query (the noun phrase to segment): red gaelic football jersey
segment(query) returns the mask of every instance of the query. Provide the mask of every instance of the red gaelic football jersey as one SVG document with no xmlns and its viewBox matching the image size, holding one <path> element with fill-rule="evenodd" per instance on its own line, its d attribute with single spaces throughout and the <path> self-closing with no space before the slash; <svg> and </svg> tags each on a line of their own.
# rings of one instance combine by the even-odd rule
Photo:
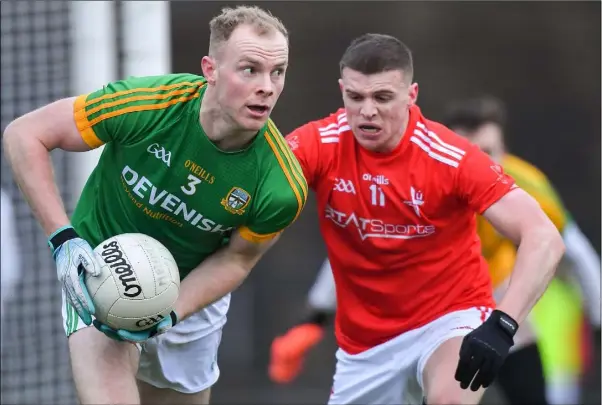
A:
<svg viewBox="0 0 602 405">
<path fill-rule="evenodd" d="M 336 334 L 339 346 L 349 353 L 355 354 L 385 342 L 404 332 L 424 325 L 449 312 L 476 306 L 494 307 L 491 282 L 476 230 L 475 213 L 481 213 L 515 187 L 513 180 L 482 151 L 442 125 L 425 118 L 418 107 L 412 107 L 407 129 L 399 145 L 389 154 L 377 154 L 360 147 L 354 138 L 343 109 L 323 119 L 306 124 L 287 136 L 287 141 L 301 164 L 308 182 L 316 193 L 321 232 L 325 241 L 336 284 L 337 300 Z"/>
</svg>

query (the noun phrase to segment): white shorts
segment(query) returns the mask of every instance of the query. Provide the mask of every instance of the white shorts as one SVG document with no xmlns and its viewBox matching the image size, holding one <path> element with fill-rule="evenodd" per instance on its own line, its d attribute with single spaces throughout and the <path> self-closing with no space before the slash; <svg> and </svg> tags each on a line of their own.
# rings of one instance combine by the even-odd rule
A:
<svg viewBox="0 0 602 405">
<path fill-rule="evenodd" d="M 454 337 L 464 336 L 482 324 L 491 312 L 491 308 L 479 307 L 449 313 L 422 327 L 404 333 L 384 343 L 352 356 L 341 349 L 336 352 L 337 362 L 333 385 L 328 404 L 372 404 L 376 405 L 397 404 L 422 404 L 424 394 L 422 376 L 425 365 L 432 354 L 442 343 Z"/>
<path fill-rule="evenodd" d="M 214 385 L 218 380 L 220 372 L 217 362 L 218 351 L 230 301 L 230 294 L 210 306 L 182 321 L 165 333 L 138 345 L 140 352 L 140 359 L 137 379 L 159 388 L 168 388 L 186 394 L 191 394 L 199 392 Z M 63 293 L 62 311 L 65 331 L 68 336 L 80 329 L 87 327 L 83 321 L 78 316 L 72 306 L 67 304 Z"/>
</svg>

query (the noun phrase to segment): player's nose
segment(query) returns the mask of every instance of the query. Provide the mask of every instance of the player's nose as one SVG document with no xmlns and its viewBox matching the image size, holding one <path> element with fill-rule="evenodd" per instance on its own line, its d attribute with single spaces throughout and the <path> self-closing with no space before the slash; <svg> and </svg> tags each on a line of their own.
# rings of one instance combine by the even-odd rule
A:
<svg viewBox="0 0 602 405">
<path fill-rule="evenodd" d="M 374 118 L 377 114 L 377 109 L 375 105 L 372 101 L 368 100 L 365 100 L 362 104 L 360 111 L 360 113 L 364 118 L 369 119 Z"/>
<path fill-rule="evenodd" d="M 270 96 L 274 94 L 275 86 L 270 75 L 271 74 L 263 74 L 265 75 L 260 75 L 259 81 L 258 83 L 257 92 L 264 96 Z"/>
</svg>

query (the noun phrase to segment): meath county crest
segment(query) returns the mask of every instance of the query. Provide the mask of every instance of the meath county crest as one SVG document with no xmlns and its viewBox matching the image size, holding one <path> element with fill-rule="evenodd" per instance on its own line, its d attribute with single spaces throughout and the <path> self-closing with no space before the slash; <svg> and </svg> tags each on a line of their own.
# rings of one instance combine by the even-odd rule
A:
<svg viewBox="0 0 602 405">
<path fill-rule="evenodd" d="M 245 212 L 245 209 L 248 205 L 252 197 L 244 190 L 238 187 L 233 187 L 226 196 L 226 197 L 221 200 L 221 205 L 223 205 L 226 210 L 231 213 L 241 215 Z"/>
</svg>

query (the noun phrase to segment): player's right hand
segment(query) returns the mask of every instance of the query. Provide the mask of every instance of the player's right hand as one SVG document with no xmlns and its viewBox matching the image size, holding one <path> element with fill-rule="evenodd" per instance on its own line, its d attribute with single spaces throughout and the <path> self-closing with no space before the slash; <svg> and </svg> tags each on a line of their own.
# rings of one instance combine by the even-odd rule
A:
<svg viewBox="0 0 602 405">
<path fill-rule="evenodd" d="M 302 368 L 306 353 L 313 347 L 320 342 L 323 337 L 324 331 L 323 326 L 312 323 L 304 323 L 296 326 L 289 330 L 286 334 L 276 337 L 271 346 L 271 355 L 269 367 L 269 375 L 272 381 L 278 383 L 288 383 L 295 379 L 298 375 Z"/>
<path fill-rule="evenodd" d="M 85 276 L 87 275 L 96 277 L 100 275 L 103 261 L 88 243 L 77 234 L 73 227 L 69 226 L 65 226 L 55 231 L 48 239 L 48 243 L 51 249 L 57 268 L 57 276 L 65 293 L 67 300 L 75 309 L 82 320 L 88 325 L 92 325 L 92 316 L 95 312 L 94 304 L 88 291 L 85 284 Z"/>
</svg>

